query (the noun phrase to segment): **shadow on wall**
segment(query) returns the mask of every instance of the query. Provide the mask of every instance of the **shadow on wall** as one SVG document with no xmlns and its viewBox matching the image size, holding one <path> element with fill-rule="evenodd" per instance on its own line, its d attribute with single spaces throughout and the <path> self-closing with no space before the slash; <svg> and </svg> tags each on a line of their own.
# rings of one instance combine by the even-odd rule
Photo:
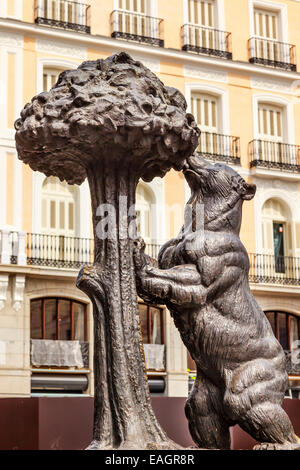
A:
<svg viewBox="0 0 300 470">
<path fill-rule="evenodd" d="M 93 413 L 93 398 L 89 397 L 56 397 L 34 397 L 30 398 L 0 398 L 0 450 L 70 450 L 83 449 L 92 441 Z M 188 430 L 188 424 L 184 414 L 185 398 L 171 397 L 152 397 L 152 405 L 159 422 L 170 438 L 184 447 L 194 446 Z M 252 449 L 255 441 L 237 426 L 231 428 L 232 449 Z M 284 407 L 292 422 L 296 433 L 300 435 L 300 400 L 294 399 L 284 399 Z"/>
</svg>

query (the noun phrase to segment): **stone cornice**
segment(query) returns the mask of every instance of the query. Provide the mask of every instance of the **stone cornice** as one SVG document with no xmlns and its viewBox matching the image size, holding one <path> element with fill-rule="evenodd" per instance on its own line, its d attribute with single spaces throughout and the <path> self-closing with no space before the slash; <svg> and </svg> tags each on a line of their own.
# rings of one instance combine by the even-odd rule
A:
<svg viewBox="0 0 300 470">
<path fill-rule="evenodd" d="M 64 42 L 68 42 L 74 46 L 89 47 L 98 47 L 103 49 L 107 49 L 111 52 L 117 52 L 124 49 L 129 53 L 141 55 L 148 55 L 161 60 L 173 60 L 181 65 L 202 64 L 208 67 L 213 67 L 217 70 L 230 72 L 232 73 L 236 72 L 287 80 L 292 82 L 300 79 L 300 73 L 283 71 L 283 70 L 269 68 L 244 62 L 211 57 L 203 55 L 198 55 L 174 49 L 160 48 L 148 45 L 143 45 L 98 35 L 90 35 L 40 26 L 32 23 L 28 23 L 11 19 L 0 18 L 0 32 L 6 31 L 9 33 L 30 35 L 36 38 L 45 38 Z"/>
</svg>

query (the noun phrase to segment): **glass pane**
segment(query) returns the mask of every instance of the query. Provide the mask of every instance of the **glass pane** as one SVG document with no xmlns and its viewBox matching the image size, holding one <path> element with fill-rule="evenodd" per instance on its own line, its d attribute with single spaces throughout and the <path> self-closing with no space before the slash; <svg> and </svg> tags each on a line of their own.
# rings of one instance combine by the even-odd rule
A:
<svg viewBox="0 0 300 470">
<path fill-rule="evenodd" d="M 266 316 L 268 319 L 271 325 L 274 335 L 276 335 L 275 320 L 275 316 L 274 312 L 265 312 Z"/>
<path fill-rule="evenodd" d="M 57 324 L 56 303 L 56 299 L 45 299 L 45 339 L 57 340 Z"/>
<path fill-rule="evenodd" d="M 73 230 L 74 228 L 74 205 L 73 203 L 69 203 L 69 230 Z"/>
<path fill-rule="evenodd" d="M 70 310 L 71 306 L 71 302 L 67 300 L 59 300 L 59 307 L 60 337 L 61 340 L 70 340 L 71 338 L 71 312 Z"/>
<path fill-rule="evenodd" d="M 161 318 L 161 314 L 160 309 L 154 308 L 155 307 L 150 307 L 151 323 L 151 331 L 152 333 L 151 338 L 151 342 L 154 344 L 162 344 L 162 331 Z"/>
<path fill-rule="evenodd" d="M 64 229 L 65 227 L 65 203 L 61 201 L 59 204 L 60 218 L 60 229 Z"/>
<path fill-rule="evenodd" d="M 288 350 L 288 343 L 287 324 L 287 315 L 283 313 L 277 313 L 278 322 L 279 330 L 279 341 L 281 345 L 284 350 Z"/>
<path fill-rule="evenodd" d="M 50 201 L 50 227 L 52 228 L 56 228 L 56 210 L 55 212 L 56 206 L 55 201 Z"/>
<path fill-rule="evenodd" d="M 43 90 L 44 92 L 47 91 L 47 74 L 43 74 Z"/>
<path fill-rule="evenodd" d="M 42 228 L 47 228 L 47 201 L 46 199 L 42 199 Z"/>
<path fill-rule="evenodd" d="M 290 344 L 292 349 L 293 347 L 293 342 L 299 340 L 300 338 L 298 327 L 298 318 L 291 316 L 290 317 Z"/>
<path fill-rule="evenodd" d="M 149 343 L 150 341 L 148 327 L 148 309 L 147 305 L 143 304 L 139 304 L 138 306 L 139 308 L 139 312 L 140 320 L 142 335 L 142 342 L 145 343 Z"/>
<path fill-rule="evenodd" d="M 32 300 L 30 304 L 31 324 L 30 322 L 31 332 L 31 338 L 34 339 L 42 339 L 42 300 Z"/>
<path fill-rule="evenodd" d="M 85 306 L 79 303 L 75 302 L 73 303 L 74 321 L 74 340 L 83 341 L 85 341 L 84 328 L 84 318 Z"/>
</svg>

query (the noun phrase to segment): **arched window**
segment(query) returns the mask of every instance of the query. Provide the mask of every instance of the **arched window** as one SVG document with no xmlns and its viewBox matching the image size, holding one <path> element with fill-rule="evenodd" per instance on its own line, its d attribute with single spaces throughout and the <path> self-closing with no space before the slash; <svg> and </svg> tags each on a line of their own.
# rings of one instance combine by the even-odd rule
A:
<svg viewBox="0 0 300 470">
<path fill-rule="evenodd" d="M 292 230 L 289 210 L 283 202 L 275 198 L 273 198 L 266 201 L 262 209 L 262 239 L 263 253 L 269 255 L 275 256 L 275 272 L 284 273 L 286 269 L 287 257 L 293 255 L 292 236 Z"/>
<path fill-rule="evenodd" d="M 152 194 L 150 189 L 143 183 L 139 183 L 137 187 L 136 194 L 136 206 L 137 226 L 137 230 L 138 236 L 141 236 L 144 240 L 146 244 L 150 244 L 152 240 L 152 236 L 151 229 L 152 224 L 151 222 L 153 218 L 152 215 L 153 206 L 151 205 L 154 203 Z"/>
<path fill-rule="evenodd" d="M 65 69 L 49 68 L 44 68 L 43 73 L 43 91 L 48 91 L 54 86 L 57 81 L 59 74 Z"/>
<path fill-rule="evenodd" d="M 265 313 L 272 327 L 273 332 L 275 336 L 281 345 L 284 350 L 291 350 L 293 342 L 300 340 L 300 317 L 296 315 L 284 312 L 276 311 L 266 311 Z"/>
<path fill-rule="evenodd" d="M 42 188 L 42 233 L 69 236 L 74 236 L 76 229 L 75 211 L 76 197 L 76 187 L 65 182 L 61 182 L 57 177 L 52 176 L 45 179 Z"/>
<path fill-rule="evenodd" d="M 87 312 L 86 305 L 80 302 L 64 298 L 49 297 L 31 300 L 30 305 L 30 314 L 31 320 L 30 324 L 31 334 L 31 339 L 67 340 L 72 340 L 87 341 L 88 337 L 87 332 Z"/>
</svg>

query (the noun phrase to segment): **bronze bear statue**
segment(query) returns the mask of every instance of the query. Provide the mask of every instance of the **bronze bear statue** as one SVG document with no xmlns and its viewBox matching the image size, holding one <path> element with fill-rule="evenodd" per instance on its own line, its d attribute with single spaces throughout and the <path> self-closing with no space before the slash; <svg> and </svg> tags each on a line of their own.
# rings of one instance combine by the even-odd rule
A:
<svg viewBox="0 0 300 470">
<path fill-rule="evenodd" d="M 249 260 L 246 250 L 239 238 L 243 201 L 253 199 L 257 187 L 248 183 L 230 167 L 220 163 L 212 164 L 195 154 L 188 158 L 183 171 L 192 193 L 188 203 L 191 208 L 192 220 L 189 230 L 184 226 L 178 236 L 165 244 L 159 252 L 158 263 L 144 254 L 144 242 L 140 239 L 135 242 L 135 260 L 138 294 L 146 301 L 167 306 L 185 344 L 197 366 L 197 376 L 192 390 L 186 403 L 185 410 L 192 438 L 200 448 L 230 449 L 230 426 L 237 424 L 259 442 L 255 449 L 291 449 L 300 448 L 300 442 L 287 415 L 281 406 L 288 380 L 283 349 L 274 336 L 268 320 L 251 293 L 248 280 Z M 197 207 L 202 207 L 202 229 L 196 231 Z"/>
</svg>

